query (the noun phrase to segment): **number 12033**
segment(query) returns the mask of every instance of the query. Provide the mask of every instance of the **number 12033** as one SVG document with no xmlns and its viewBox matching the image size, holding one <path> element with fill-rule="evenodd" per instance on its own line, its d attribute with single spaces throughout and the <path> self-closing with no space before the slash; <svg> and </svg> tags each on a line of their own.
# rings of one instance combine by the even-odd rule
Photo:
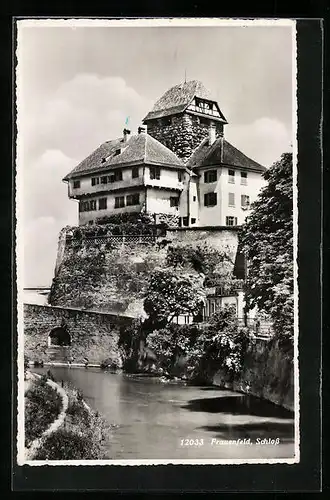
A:
<svg viewBox="0 0 330 500">
<path fill-rule="evenodd" d="M 180 445 L 183 446 L 202 446 L 204 445 L 204 441 L 203 438 L 199 439 L 192 439 L 186 438 L 188 439 L 181 439 L 180 441 Z"/>
</svg>

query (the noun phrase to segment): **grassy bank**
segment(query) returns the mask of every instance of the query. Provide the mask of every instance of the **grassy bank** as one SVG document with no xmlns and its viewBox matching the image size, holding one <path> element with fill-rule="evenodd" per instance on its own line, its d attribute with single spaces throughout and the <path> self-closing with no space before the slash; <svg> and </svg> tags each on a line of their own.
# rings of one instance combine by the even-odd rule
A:
<svg viewBox="0 0 330 500">
<path fill-rule="evenodd" d="M 25 393 L 25 446 L 29 447 L 35 439 L 40 438 L 47 429 L 58 416 L 62 407 L 62 400 L 60 395 L 52 388 L 47 383 L 47 377 L 41 377 L 40 379 L 34 380 L 31 386 Z"/>
<path fill-rule="evenodd" d="M 109 451 L 111 428 L 99 414 L 87 406 L 83 399 L 83 395 L 73 387 L 65 383 L 62 388 L 67 392 L 69 403 L 63 424 L 59 429 L 41 440 L 41 444 L 34 457 L 35 460 L 93 460 L 109 458 Z"/>
</svg>

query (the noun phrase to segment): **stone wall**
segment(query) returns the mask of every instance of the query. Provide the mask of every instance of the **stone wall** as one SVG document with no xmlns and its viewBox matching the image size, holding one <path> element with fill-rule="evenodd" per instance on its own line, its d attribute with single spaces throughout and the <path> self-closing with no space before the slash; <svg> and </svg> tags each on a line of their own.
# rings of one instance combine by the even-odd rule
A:
<svg viewBox="0 0 330 500">
<path fill-rule="evenodd" d="M 193 246 L 202 245 L 206 243 L 210 246 L 220 251 L 225 251 L 234 263 L 236 257 L 238 245 L 238 231 L 237 227 L 231 227 L 225 226 L 223 227 L 212 226 L 200 228 L 198 227 L 182 228 L 172 228 L 167 230 L 166 238 L 172 242 L 176 246 L 184 246 L 189 245 Z"/>
<path fill-rule="evenodd" d="M 292 352 L 287 352 L 284 348 L 280 346 L 278 340 L 267 341 L 259 340 L 253 347 L 249 349 L 244 358 L 243 369 L 239 377 L 233 383 L 230 379 L 229 375 L 223 370 L 216 372 L 211 381 L 216 385 L 256 396 L 265 399 L 288 409 L 294 412 L 294 366 L 292 358 Z"/>
<path fill-rule="evenodd" d="M 143 308 L 144 294 L 151 274 L 155 268 L 164 267 L 169 246 L 207 245 L 221 251 L 226 252 L 234 265 L 238 242 L 238 234 L 236 228 L 214 228 L 192 228 L 168 229 L 163 237 L 141 243 L 128 240 L 123 243 L 114 245 L 110 240 L 105 239 L 93 240 L 83 239 L 75 244 L 67 245 L 64 252 L 60 244 L 61 262 L 53 281 L 49 300 L 51 305 L 57 306 L 92 309 L 102 312 L 113 312 L 143 317 L 145 314 Z"/>
<path fill-rule="evenodd" d="M 58 271 L 63 260 L 66 248 L 66 230 L 67 229 L 63 228 L 60 233 L 59 236 L 58 246 L 56 262 L 55 267 L 55 275 L 56 275 Z"/>
<path fill-rule="evenodd" d="M 139 315 L 143 315 L 142 299 L 150 274 L 157 267 L 164 267 L 167 249 L 156 244 L 154 240 L 139 243 L 129 240 L 119 244 L 113 244 L 112 240 L 95 241 L 86 239 L 81 241 L 78 246 L 72 245 L 67 245 L 62 262 L 53 280 L 49 300 L 51 305 L 91 309 L 103 312 L 113 312 Z"/>
<path fill-rule="evenodd" d="M 175 153 L 179 157 L 185 161 L 189 158 L 194 150 L 209 133 L 209 121 L 204 123 L 196 116 L 185 113 L 181 115 L 172 116 L 171 119 L 172 123 L 167 125 L 162 119 L 148 121 L 147 126 L 147 133 L 156 139 Z M 222 125 L 217 123 L 216 135 L 219 136 L 222 131 Z"/>
<path fill-rule="evenodd" d="M 24 304 L 24 353 L 30 361 L 39 361 L 48 362 L 52 361 L 51 350 L 48 346 L 48 336 L 52 329 L 62 326 L 64 321 L 71 339 L 70 354 L 73 363 L 83 363 L 86 356 L 91 364 L 99 364 L 109 359 L 117 366 L 121 366 L 121 359 L 118 347 L 119 328 L 131 323 L 131 319 L 127 317 L 119 317 L 115 315 L 74 309 L 36 305 Z"/>
</svg>

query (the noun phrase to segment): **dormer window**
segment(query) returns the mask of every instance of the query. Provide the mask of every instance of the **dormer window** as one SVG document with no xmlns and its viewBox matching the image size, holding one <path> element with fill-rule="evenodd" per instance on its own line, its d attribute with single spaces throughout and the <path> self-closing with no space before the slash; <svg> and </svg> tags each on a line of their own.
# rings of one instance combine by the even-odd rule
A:
<svg viewBox="0 0 330 500">
<path fill-rule="evenodd" d="M 80 188 L 80 180 L 74 180 L 73 183 L 73 188 L 76 189 Z"/>
<path fill-rule="evenodd" d="M 121 154 L 121 149 L 117 149 L 116 151 L 115 149 L 115 153 L 114 156 L 117 156 Z"/>
</svg>

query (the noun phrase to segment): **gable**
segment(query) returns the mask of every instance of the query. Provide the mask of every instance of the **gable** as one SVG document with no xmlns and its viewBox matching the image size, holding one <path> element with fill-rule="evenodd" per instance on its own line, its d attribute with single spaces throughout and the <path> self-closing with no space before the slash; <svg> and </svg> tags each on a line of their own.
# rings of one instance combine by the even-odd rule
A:
<svg viewBox="0 0 330 500">
<path fill-rule="evenodd" d="M 210 147 L 208 137 L 201 142 L 187 162 L 187 166 L 190 168 L 195 168 L 223 164 L 248 170 L 257 171 L 261 173 L 265 171 L 266 168 L 250 158 L 224 139 L 218 138 Z"/>
</svg>

